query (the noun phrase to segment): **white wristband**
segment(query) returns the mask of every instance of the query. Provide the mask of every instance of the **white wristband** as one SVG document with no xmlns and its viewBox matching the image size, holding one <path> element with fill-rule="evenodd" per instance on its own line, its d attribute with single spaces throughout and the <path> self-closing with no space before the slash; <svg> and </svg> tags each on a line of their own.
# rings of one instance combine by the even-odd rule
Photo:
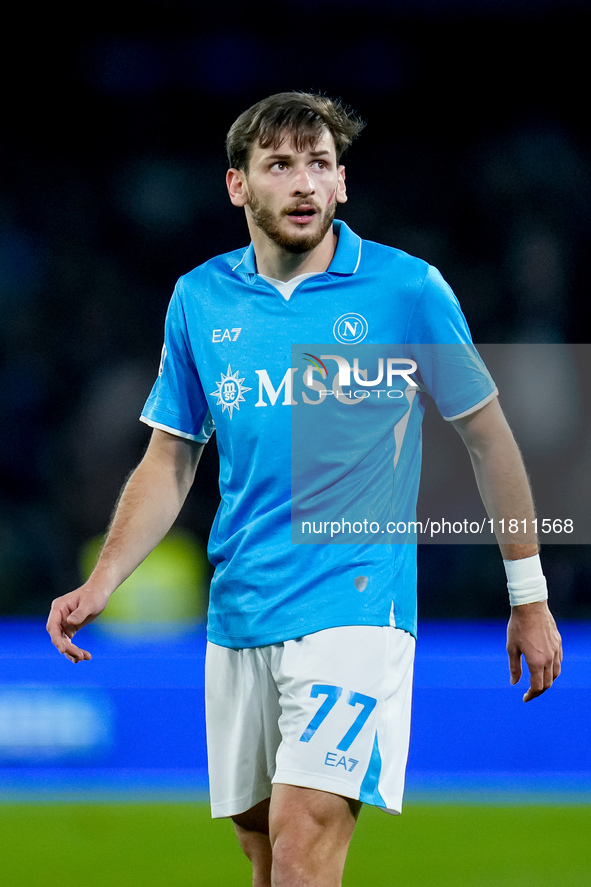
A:
<svg viewBox="0 0 591 887">
<path fill-rule="evenodd" d="M 539 554 L 518 560 L 503 560 L 507 578 L 507 584 L 511 607 L 547 600 L 548 594 L 546 580 L 543 574 Z"/>
</svg>

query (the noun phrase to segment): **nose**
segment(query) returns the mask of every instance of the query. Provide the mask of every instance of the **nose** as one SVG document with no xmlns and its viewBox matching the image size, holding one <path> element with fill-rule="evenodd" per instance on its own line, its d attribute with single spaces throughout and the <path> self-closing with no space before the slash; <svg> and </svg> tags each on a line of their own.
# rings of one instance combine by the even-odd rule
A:
<svg viewBox="0 0 591 887">
<path fill-rule="evenodd" d="M 303 167 L 295 171 L 294 177 L 292 183 L 292 192 L 299 195 L 303 194 L 307 195 L 315 193 L 315 188 L 314 181 L 308 169 Z"/>
</svg>

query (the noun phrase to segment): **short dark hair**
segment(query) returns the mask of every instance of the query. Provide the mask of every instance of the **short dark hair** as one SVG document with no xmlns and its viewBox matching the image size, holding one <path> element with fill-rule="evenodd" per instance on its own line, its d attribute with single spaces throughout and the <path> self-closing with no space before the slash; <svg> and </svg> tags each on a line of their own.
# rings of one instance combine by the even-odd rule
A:
<svg viewBox="0 0 591 887">
<path fill-rule="evenodd" d="M 325 128 L 333 135 L 338 162 L 355 137 L 359 135 L 365 124 L 354 112 L 343 104 L 340 99 L 331 99 L 323 95 L 294 91 L 275 94 L 258 102 L 240 115 L 229 130 L 226 140 L 226 148 L 230 167 L 247 171 L 252 149 L 256 144 L 265 149 L 271 145 L 277 149 L 286 135 L 292 135 L 298 152 L 308 145 L 313 148 Z"/>
</svg>

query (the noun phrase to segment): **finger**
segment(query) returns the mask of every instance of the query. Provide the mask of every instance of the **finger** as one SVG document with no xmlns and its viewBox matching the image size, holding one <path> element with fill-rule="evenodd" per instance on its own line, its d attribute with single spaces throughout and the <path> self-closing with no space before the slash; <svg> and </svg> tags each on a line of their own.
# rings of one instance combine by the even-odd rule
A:
<svg viewBox="0 0 591 887">
<path fill-rule="evenodd" d="M 544 674 L 545 670 L 543 666 L 534 667 L 529 663 L 530 677 L 530 686 L 523 697 L 523 701 L 526 702 L 540 695 L 545 690 L 544 681 Z"/>
<path fill-rule="evenodd" d="M 65 654 L 67 659 L 75 664 L 82 661 L 88 661 L 92 659 L 91 654 L 87 651 L 79 649 L 77 654 L 69 653 Z"/>
<path fill-rule="evenodd" d="M 61 631 L 59 633 L 52 637 L 52 642 L 58 651 L 73 661 L 80 661 L 84 659 L 91 659 L 91 654 L 87 651 L 82 649 L 73 644 L 67 632 Z"/>
<path fill-rule="evenodd" d="M 46 625 L 46 629 L 52 639 L 52 641 L 62 635 L 64 625 L 65 625 L 70 612 L 68 606 L 63 604 L 61 605 L 54 601 Z"/>
<path fill-rule="evenodd" d="M 63 618 L 60 610 L 56 607 L 52 606 L 46 625 L 46 629 L 52 638 L 61 632 L 61 627 Z"/>
<path fill-rule="evenodd" d="M 66 622 L 75 631 L 84 626 L 97 614 L 86 606 L 80 605 L 68 615 Z"/>
<path fill-rule="evenodd" d="M 69 643 L 66 648 L 62 651 L 66 658 L 75 663 L 82 661 L 87 661 L 92 658 L 89 652 L 71 643 Z"/>
<path fill-rule="evenodd" d="M 91 658 L 90 655 L 86 655 L 76 656 L 69 654 L 65 654 L 67 659 L 74 664 L 78 664 L 78 663 L 86 660 Z M 85 652 L 84 650 L 80 652 Z"/>
<path fill-rule="evenodd" d="M 78 608 L 69 615 L 66 620 L 69 625 L 79 625 L 83 622 L 87 615 L 88 614 L 82 612 L 81 608 Z"/>
<path fill-rule="evenodd" d="M 59 652 L 66 656 L 68 658 L 72 658 L 76 661 L 79 661 L 91 658 L 91 654 L 87 651 L 75 645 L 68 638 L 64 638 L 59 642 L 55 644 L 55 645 Z"/>
<path fill-rule="evenodd" d="M 554 679 L 554 659 L 544 670 L 544 691 L 548 689 L 552 686 Z"/>
<path fill-rule="evenodd" d="M 562 653 L 562 649 L 555 654 L 553 665 L 553 678 L 556 679 L 560 675 L 561 671 Z"/>
<path fill-rule="evenodd" d="M 539 696 L 551 687 L 554 679 L 553 674 L 553 665 L 542 668 L 536 669 L 530 672 L 530 687 L 524 696 L 522 701 L 527 702 Z"/>
<path fill-rule="evenodd" d="M 523 697 L 523 702 L 527 702 L 539 696 L 544 692 L 546 688 L 544 687 L 538 688 L 534 688 L 531 684 L 529 688 L 526 692 Z"/>
<path fill-rule="evenodd" d="M 523 702 L 526 703 L 530 701 L 531 699 L 535 698 L 539 695 L 541 691 L 535 691 L 530 687 L 524 695 L 523 698 Z"/>
<path fill-rule="evenodd" d="M 509 659 L 510 681 L 512 685 L 518 683 L 522 675 L 522 665 L 520 652 L 516 650 L 510 649 L 508 651 Z"/>
<path fill-rule="evenodd" d="M 54 625 L 48 627 L 48 633 L 49 631 L 51 641 L 56 648 L 61 652 L 65 651 L 67 644 L 70 640 L 70 637 L 61 623 L 57 623 Z"/>
</svg>

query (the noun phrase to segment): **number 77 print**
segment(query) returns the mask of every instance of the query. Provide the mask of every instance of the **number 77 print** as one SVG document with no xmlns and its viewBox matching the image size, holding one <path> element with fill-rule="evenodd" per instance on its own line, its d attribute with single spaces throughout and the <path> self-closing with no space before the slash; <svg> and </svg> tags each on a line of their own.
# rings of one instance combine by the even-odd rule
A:
<svg viewBox="0 0 591 887">
<path fill-rule="evenodd" d="M 313 699 L 322 696 L 326 697 L 300 737 L 300 741 L 309 742 L 335 705 L 341 696 L 343 688 L 333 685 L 313 684 L 310 694 Z M 347 751 L 367 721 L 376 704 L 376 699 L 354 691 L 349 691 L 347 702 L 352 708 L 362 704 L 362 708 L 353 723 L 336 747 L 339 751 Z"/>
</svg>

